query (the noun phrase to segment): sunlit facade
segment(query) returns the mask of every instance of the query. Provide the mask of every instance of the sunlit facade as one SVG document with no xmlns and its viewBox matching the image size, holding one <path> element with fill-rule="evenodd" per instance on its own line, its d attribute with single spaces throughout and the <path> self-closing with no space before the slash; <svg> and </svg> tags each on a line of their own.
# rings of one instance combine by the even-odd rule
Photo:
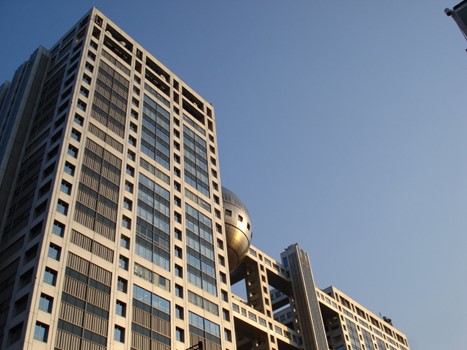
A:
<svg viewBox="0 0 467 350">
<path fill-rule="evenodd" d="M 340 350 L 344 349 L 409 350 L 405 336 L 387 322 L 377 317 L 335 288 L 321 290 L 315 286 L 308 254 L 295 244 L 288 247 L 277 261 L 251 245 L 252 229 L 249 214 L 239 198 L 221 186 L 214 109 L 209 103 L 98 10 L 93 8 L 50 49 L 39 48 L 19 67 L 11 81 L 0 86 L 0 284 L 0 349 L 180 349 L 203 346 L 207 350 L 256 349 Z M 245 296 L 234 295 L 231 288 L 244 282 Z"/>
</svg>

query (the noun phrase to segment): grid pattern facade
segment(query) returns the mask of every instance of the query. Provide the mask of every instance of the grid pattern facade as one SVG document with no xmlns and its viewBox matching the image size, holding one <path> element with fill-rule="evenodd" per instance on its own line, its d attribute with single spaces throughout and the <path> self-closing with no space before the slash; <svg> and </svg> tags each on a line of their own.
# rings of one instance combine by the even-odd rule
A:
<svg viewBox="0 0 467 350">
<path fill-rule="evenodd" d="M 393 326 L 390 320 L 376 315 L 336 288 L 331 286 L 323 290 L 316 288 L 317 294 L 323 316 L 329 348 L 333 350 L 358 350 L 362 349 L 369 350 L 410 350 L 406 336 Z"/>
<path fill-rule="evenodd" d="M 23 118 L 30 132 L 21 140 L 26 156 L 19 158 L 16 173 L 2 176 L 2 184 L 9 182 L 11 190 L 3 192 L 8 206 L 2 221 L 1 241 L 3 246 L 16 250 L 1 265 L 1 282 L 10 286 L 1 294 L 2 320 L 2 348 L 113 349 L 184 349 L 203 340 L 207 349 L 234 349 L 233 320 L 219 313 L 219 307 L 230 311 L 230 292 L 224 240 L 214 110 L 207 102 L 96 9 L 92 9 L 50 50 L 41 49 L 40 63 L 35 55 L 18 72 L 16 81 L 2 85 L 0 100 L 5 110 L 15 104 L 6 98 L 10 90 L 20 89 L 22 80 L 31 76 L 37 81 L 29 118 Z M 10 116 L 10 122 L 26 113 Z"/>
<path fill-rule="evenodd" d="M 213 107 L 97 10 L 93 8 L 49 50 L 40 47 L 17 71 L 12 81 L 0 85 L 0 278 L 0 349 L 149 349 L 156 350 L 185 349 L 201 342 L 206 350 L 256 349 L 409 350 L 405 336 L 333 287 L 324 291 L 315 287 L 308 255 L 295 244 L 285 250 L 282 264 L 251 246 L 242 262 L 229 272 L 223 208 Z M 247 294 L 245 299 L 231 294 L 231 284 L 244 280 Z"/>
</svg>

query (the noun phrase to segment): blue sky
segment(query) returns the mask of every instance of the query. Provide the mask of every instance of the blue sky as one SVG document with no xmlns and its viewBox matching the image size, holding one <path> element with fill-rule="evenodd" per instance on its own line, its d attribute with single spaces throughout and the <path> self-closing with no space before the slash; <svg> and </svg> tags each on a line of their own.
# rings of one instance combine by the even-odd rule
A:
<svg viewBox="0 0 467 350">
<path fill-rule="evenodd" d="M 0 81 L 11 78 L 16 67 L 39 45 L 49 47 L 94 4 L 216 107 L 216 113 L 222 182 L 241 197 L 248 207 L 253 221 L 254 245 L 275 257 L 289 244 L 297 242 L 309 252 L 317 284 L 323 287 L 333 284 L 375 312 L 391 317 L 395 325 L 408 335 L 413 350 L 462 349 L 467 342 L 467 308 L 462 293 L 467 287 L 467 152 L 467 111 L 464 105 L 467 77 L 467 44 L 452 19 L 444 15 L 443 8 L 455 6 L 456 1 L 372 1 L 368 0 L 312 1 L 123 1 L 31 1 L 3 1 L 0 13 L 0 34 L 1 50 Z"/>
</svg>

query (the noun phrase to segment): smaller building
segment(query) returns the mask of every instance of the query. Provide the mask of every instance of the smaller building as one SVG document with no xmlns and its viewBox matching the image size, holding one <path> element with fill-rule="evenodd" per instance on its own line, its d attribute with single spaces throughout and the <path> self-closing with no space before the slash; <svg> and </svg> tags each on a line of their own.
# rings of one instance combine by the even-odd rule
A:
<svg viewBox="0 0 467 350">
<path fill-rule="evenodd" d="M 329 349 L 336 350 L 353 349 L 380 350 L 408 350 L 409 346 L 406 336 L 393 326 L 391 320 L 386 317 L 381 317 L 375 314 L 363 306 L 335 287 L 331 286 L 322 290 L 316 287 L 316 291 L 326 332 Z"/>
</svg>

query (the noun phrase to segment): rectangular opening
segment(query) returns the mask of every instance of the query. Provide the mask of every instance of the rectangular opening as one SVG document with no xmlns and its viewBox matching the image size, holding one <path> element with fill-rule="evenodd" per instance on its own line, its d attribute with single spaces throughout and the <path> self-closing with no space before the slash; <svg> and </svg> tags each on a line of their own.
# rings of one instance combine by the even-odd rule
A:
<svg viewBox="0 0 467 350">
<path fill-rule="evenodd" d="M 197 120 L 203 125 L 205 124 L 205 120 L 204 115 L 200 112 L 194 107 L 184 99 L 183 100 L 183 109 L 189 113 Z"/>
<path fill-rule="evenodd" d="M 204 104 L 195 96 L 189 91 L 183 87 L 182 90 L 182 95 L 188 100 L 192 103 L 202 111 L 204 111 Z"/>
<path fill-rule="evenodd" d="M 133 44 L 115 29 L 112 26 L 108 25 L 106 27 L 106 34 L 110 35 L 113 38 L 122 46 L 131 53 L 133 50 Z"/>
<path fill-rule="evenodd" d="M 152 70 L 155 73 L 167 82 L 171 81 L 170 80 L 170 75 L 160 67 L 157 63 L 153 61 L 149 58 L 146 58 L 146 66 Z"/>
<path fill-rule="evenodd" d="M 120 58 L 126 63 L 131 66 L 132 58 L 131 53 L 127 52 L 123 47 L 122 44 L 118 43 L 118 42 L 108 35 L 105 35 L 104 39 L 104 43 L 105 47 L 106 47 Z"/>
<path fill-rule="evenodd" d="M 156 75 L 154 74 L 150 71 L 146 70 L 145 74 L 145 78 L 155 86 L 161 91 L 168 97 L 170 97 L 170 87 L 160 78 Z"/>
</svg>

